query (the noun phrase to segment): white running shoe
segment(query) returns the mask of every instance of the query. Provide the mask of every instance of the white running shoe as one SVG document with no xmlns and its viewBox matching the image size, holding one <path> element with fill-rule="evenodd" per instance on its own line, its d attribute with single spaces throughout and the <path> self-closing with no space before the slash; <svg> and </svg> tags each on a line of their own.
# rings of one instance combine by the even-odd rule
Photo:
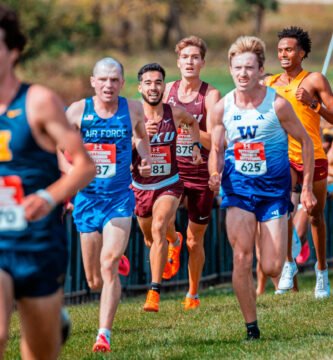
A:
<svg viewBox="0 0 333 360">
<path fill-rule="evenodd" d="M 278 289 L 276 290 L 275 290 L 274 294 L 277 295 L 282 295 L 287 293 L 288 291 L 289 290 L 284 290 Z"/>
<path fill-rule="evenodd" d="M 285 261 L 281 277 L 279 281 L 278 288 L 278 289 L 283 290 L 287 290 L 292 289 L 294 285 L 293 280 L 294 276 L 297 274 L 298 270 L 297 266 L 295 262 L 296 261 L 290 262 Z"/>
<path fill-rule="evenodd" d="M 317 299 L 321 299 L 328 298 L 330 295 L 330 284 L 328 278 L 328 269 L 322 270 L 323 271 L 318 270 L 317 266 L 317 262 L 315 265 L 316 278 L 315 295 L 316 300 Z"/>
</svg>

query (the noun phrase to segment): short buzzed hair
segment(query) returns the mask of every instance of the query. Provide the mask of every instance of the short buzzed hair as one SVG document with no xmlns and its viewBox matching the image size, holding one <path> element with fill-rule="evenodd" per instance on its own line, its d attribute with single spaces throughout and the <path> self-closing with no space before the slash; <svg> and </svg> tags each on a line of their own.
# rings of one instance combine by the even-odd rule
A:
<svg viewBox="0 0 333 360">
<path fill-rule="evenodd" d="M 289 28 L 284 28 L 282 31 L 278 32 L 278 36 L 279 40 L 283 39 L 284 38 L 293 38 L 297 40 L 297 44 L 305 53 L 304 58 L 306 58 L 311 51 L 311 45 L 312 43 L 308 33 L 301 28 L 299 27 L 292 26 Z"/>
<path fill-rule="evenodd" d="M 182 39 L 176 44 L 175 51 L 179 57 L 181 51 L 185 48 L 189 46 L 194 46 L 199 48 L 200 50 L 200 54 L 202 59 L 205 59 L 205 57 L 207 50 L 207 46 L 203 39 L 200 38 L 196 36 L 192 35 L 193 36 L 186 37 Z"/>
<path fill-rule="evenodd" d="M 102 67 L 117 67 L 120 71 L 123 78 L 124 78 L 124 69 L 122 64 L 118 61 L 111 57 L 106 57 L 102 59 L 98 61 L 97 61 L 93 69 L 93 76 L 96 76 L 96 74 L 99 68 Z"/>
<path fill-rule="evenodd" d="M 260 39 L 256 37 L 252 36 L 240 36 L 236 40 L 231 46 L 228 52 L 229 65 L 231 65 L 232 58 L 237 55 L 242 54 L 248 52 L 255 54 L 257 58 L 259 64 L 259 68 L 262 68 L 264 66 L 265 58 L 265 46 L 264 42 Z"/>
</svg>

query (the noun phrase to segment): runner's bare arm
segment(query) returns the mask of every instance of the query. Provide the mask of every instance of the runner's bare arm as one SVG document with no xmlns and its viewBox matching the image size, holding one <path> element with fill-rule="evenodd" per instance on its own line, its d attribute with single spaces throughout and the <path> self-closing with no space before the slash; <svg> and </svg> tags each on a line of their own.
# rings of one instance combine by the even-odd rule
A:
<svg viewBox="0 0 333 360">
<path fill-rule="evenodd" d="M 302 148 L 302 155 L 304 167 L 304 175 L 301 199 L 302 205 L 310 212 L 317 202 L 312 192 L 313 185 L 314 163 L 314 150 L 312 141 L 294 111 L 290 103 L 283 98 L 277 95 L 275 102 L 275 110 L 282 126 L 286 131 L 289 134 L 301 144 Z"/>
<path fill-rule="evenodd" d="M 64 112 L 64 107 L 61 101 L 55 93 L 44 87 L 37 85 L 33 85 L 29 90 L 27 100 L 27 110 L 28 120 L 35 138 L 44 149 L 49 150 L 51 144 L 53 148 L 54 153 L 57 147 L 68 152 L 72 159 L 73 167 L 70 173 L 63 176 L 46 189 L 50 197 L 49 202 L 44 198 L 34 194 L 27 196 L 24 201 L 27 220 L 35 220 L 47 214 L 51 209 L 53 205 L 58 204 L 75 194 L 78 190 L 89 184 L 95 174 L 95 166 L 85 150 L 79 133 L 70 126 Z"/>
<path fill-rule="evenodd" d="M 81 126 L 81 120 L 83 115 L 85 103 L 84 99 L 81 100 L 77 102 L 75 102 L 69 106 L 69 107 L 66 111 L 66 116 L 69 122 L 73 128 L 74 129 L 78 131 Z M 59 167 L 62 173 L 67 173 L 71 171 L 72 165 L 64 153 L 64 152 L 59 149 L 58 148 L 57 154 Z"/>
<path fill-rule="evenodd" d="M 221 173 L 223 172 L 224 162 L 224 151 L 225 133 L 225 129 L 222 121 L 224 110 L 224 103 L 222 98 L 217 104 L 213 107 L 210 119 L 211 139 L 211 143 L 212 143 L 209 155 L 208 164 L 208 168 L 210 176 L 209 183 L 208 181 L 209 186 L 212 191 L 219 191 L 221 182 Z"/>
<path fill-rule="evenodd" d="M 190 132 L 193 143 L 200 142 L 200 134 L 199 125 L 195 118 L 189 113 L 182 108 L 177 106 L 176 107 L 172 107 L 173 116 L 175 123 L 176 128 L 177 128 L 181 125 L 179 124 L 184 124 L 189 126 L 189 132 Z M 201 149 L 197 146 L 193 146 L 192 152 L 193 164 L 199 165 L 202 161 L 200 150 Z"/>
<path fill-rule="evenodd" d="M 208 124 L 210 121 L 211 112 L 216 103 L 220 100 L 221 96 L 220 92 L 215 88 L 209 85 L 207 97 L 206 95 L 205 100 L 205 106 L 207 114 L 207 118 L 206 123 Z M 210 150 L 211 146 L 211 137 L 207 127 L 207 132 L 200 130 L 200 141 L 205 148 L 209 150 Z"/>
<path fill-rule="evenodd" d="M 128 100 L 128 104 L 132 123 L 133 133 L 133 139 L 137 150 L 141 158 L 141 165 L 138 167 L 141 175 L 146 177 L 150 176 L 151 170 L 151 164 L 150 145 L 149 138 L 145 129 L 144 114 L 142 104 L 138 101 Z"/>
</svg>

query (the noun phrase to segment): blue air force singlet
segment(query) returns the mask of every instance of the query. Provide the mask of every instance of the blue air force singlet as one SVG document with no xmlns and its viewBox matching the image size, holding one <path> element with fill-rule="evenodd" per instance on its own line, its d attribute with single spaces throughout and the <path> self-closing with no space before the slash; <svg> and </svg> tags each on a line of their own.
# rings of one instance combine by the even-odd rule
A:
<svg viewBox="0 0 333 360">
<path fill-rule="evenodd" d="M 26 96 L 30 85 L 22 84 L 18 92 L 5 112 L 0 115 L 0 250 L 33 251 L 60 249 L 66 249 L 65 232 L 61 220 L 61 205 L 53 210 L 49 215 L 38 221 L 27 222 L 24 217 L 24 211 L 21 205 L 24 196 L 31 194 L 40 189 L 44 189 L 57 180 L 60 176 L 56 154 L 41 149 L 34 139 L 26 116 Z"/>
<path fill-rule="evenodd" d="M 93 181 L 85 188 L 80 191 L 88 196 L 108 197 L 113 194 L 119 193 L 128 189 L 131 182 L 130 166 L 132 161 L 132 128 L 129 110 L 127 100 L 122 97 L 118 97 L 118 110 L 112 117 L 105 119 L 99 117 L 94 108 L 93 98 L 87 98 L 81 124 L 81 132 L 83 141 L 88 152 L 94 161 L 96 166 L 96 175 Z"/>
<path fill-rule="evenodd" d="M 288 140 L 287 135 L 280 123 L 275 112 L 274 103 L 276 93 L 274 89 L 267 87 L 265 98 L 257 108 L 253 109 L 244 109 L 238 108 L 235 104 L 234 91 L 229 92 L 224 99 L 224 112 L 223 121 L 226 131 L 226 137 L 228 145 L 225 154 L 225 163 L 222 180 L 222 192 L 229 195 L 234 194 L 249 197 L 253 195 L 271 198 L 282 197 L 289 197 L 291 187 L 290 182 L 290 170 L 288 158 Z"/>
</svg>

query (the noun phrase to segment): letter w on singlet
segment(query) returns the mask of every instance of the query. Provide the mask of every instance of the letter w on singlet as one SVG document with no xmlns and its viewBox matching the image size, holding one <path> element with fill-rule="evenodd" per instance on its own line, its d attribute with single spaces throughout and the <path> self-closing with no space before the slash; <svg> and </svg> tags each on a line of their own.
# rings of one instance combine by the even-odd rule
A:
<svg viewBox="0 0 333 360">
<path fill-rule="evenodd" d="M 243 139 L 247 139 L 248 137 L 252 139 L 255 138 L 256 134 L 256 129 L 257 131 L 258 126 L 250 126 L 244 127 L 246 126 L 239 126 L 241 127 L 237 127 L 237 128 L 239 131 L 242 138 Z"/>
</svg>

